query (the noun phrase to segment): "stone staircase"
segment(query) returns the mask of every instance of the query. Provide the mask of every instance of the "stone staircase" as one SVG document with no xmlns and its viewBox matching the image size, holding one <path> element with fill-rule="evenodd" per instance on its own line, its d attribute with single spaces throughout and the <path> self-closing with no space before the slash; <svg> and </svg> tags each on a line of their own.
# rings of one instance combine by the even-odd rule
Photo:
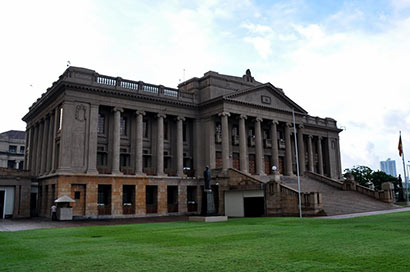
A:
<svg viewBox="0 0 410 272">
<path fill-rule="evenodd" d="M 397 208 L 395 205 L 383 202 L 372 198 L 354 191 L 344 191 L 334 187 L 308 177 L 301 177 L 301 192 L 320 192 L 322 195 L 323 209 L 327 215 L 336 215 L 356 213 L 393 209 Z M 298 186 L 296 177 L 281 176 L 281 182 L 286 185 L 297 190 Z"/>
</svg>

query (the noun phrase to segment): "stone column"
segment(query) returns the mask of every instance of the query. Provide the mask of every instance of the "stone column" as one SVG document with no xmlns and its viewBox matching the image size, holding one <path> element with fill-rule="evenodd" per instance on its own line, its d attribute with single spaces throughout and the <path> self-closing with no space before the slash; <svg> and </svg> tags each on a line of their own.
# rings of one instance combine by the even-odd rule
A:
<svg viewBox="0 0 410 272">
<path fill-rule="evenodd" d="M 305 151 L 303 137 L 304 127 L 303 125 L 299 125 L 298 133 L 297 133 L 298 151 L 299 163 L 300 175 L 304 175 L 305 169 Z"/>
<path fill-rule="evenodd" d="M 240 115 L 239 123 L 239 127 L 240 153 L 240 170 L 246 173 L 250 172 L 249 171 L 248 153 L 247 148 L 247 137 L 246 132 L 245 121 L 248 117 L 245 115 Z"/>
<path fill-rule="evenodd" d="M 40 173 L 41 175 L 45 174 L 46 170 L 47 160 L 47 156 L 48 152 L 47 148 L 48 144 L 48 132 L 50 123 L 50 119 L 46 117 L 44 121 L 43 134 L 42 144 L 41 157 L 41 162 Z"/>
<path fill-rule="evenodd" d="M 227 112 L 223 112 L 218 115 L 221 117 L 222 135 L 222 170 L 225 171 L 230 167 L 229 152 L 229 133 L 228 118 L 231 114 Z"/>
<path fill-rule="evenodd" d="M 112 174 L 115 175 L 121 174 L 119 165 L 120 163 L 120 128 L 121 114 L 124 110 L 121 108 L 117 108 L 117 107 L 113 109 L 114 115 L 114 121 L 113 128 L 114 126 L 113 137 L 113 145 L 112 166 Z"/>
<path fill-rule="evenodd" d="M 36 156 L 36 165 L 35 174 L 36 176 L 40 175 L 41 171 L 42 147 L 43 138 L 44 128 L 44 120 L 41 120 L 39 125 L 37 141 Z"/>
<path fill-rule="evenodd" d="M 35 175 L 36 164 L 37 160 L 37 155 L 36 157 L 37 152 L 37 148 L 38 130 L 38 126 L 39 125 L 35 124 L 33 126 L 33 140 L 31 141 L 30 152 L 30 161 L 31 159 L 30 166 L 30 171 L 31 175 Z"/>
<path fill-rule="evenodd" d="M 259 175 L 264 175 L 264 162 L 263 145 L 262 140 L 261 123 L 264 119 L 257 117 L 255 120 L 255 144 L 256 170 L 256 174 Z"/>
<path fill-rule="evenodd" d="M 136 175 L 143 175 L 143 116 L 145 116 L 145 112 L 143 111 L 136 111 L 137 119 L 136 144 L 136 163 L 135 167 L 136 171 Z"/>
<path fill-rule="evenodd" d="M 163 176 L 164 174 L 164 155 L 163 157 L 164 149 L 164 118 L 166 118 L 165 114 L 158 113 L 157 116 L 157 157 L 157 176 Z"/>
<path fill-rule="evenodd" d="M 26 140 L 25 155 L 24 166 L 24 170 L 28 170 L 30 169 L 31 157 L 30 159 L 31 153 L 32 139 L 33 131 L 32 127 L 27 126 L 26 131 Z"/>
<path fill-rule="evenodd" d="M 206 136 L 208 133 L 207 145 L 210 146 L 208 150 L 206 146 L 205 148 L 206 149 L 205 153 L 207 154 L 207 158 L 206 162 L 208 165 L 210 169 L 212 169 L 216 168 L 216 158 L 215 137 L 215 122 L 214 117 L 211 117 L 210 119 L 206 121 L 206 125 L 204 133 Z M 200 169 L 200 177 L 203 177 L 203 169 Z"/>
<path fill-rule="evenodd" d="M 15 166 L 14 167 L 17 171 L 19 169 L 19 165 L 20 161 L 19 160 L 15 160 Z M 16 187 L 17 187 L 17 186 L 16 185 Z"/>
<path fill-rule="evenodd" d="M 322 138 L 320 135 L 317 139 L 318 153 L 318 172 L 321 176 L 322 175 L 324 174 L 323 163 L 322 145 Z"/>
<path fill-rule="evenodd" d="M 90 105 L 89 120 L 89 129 L 88 150 L 87 174 L 94 174 L 92 175 L 98 174 L 97 165 L 97 155 L 98 133 L 98 114 L 99 106 L 97 105 Z"/>
<path fill-rule="evenodd" d="M 308 170 L 312 172 L 314 172 L 314 163 L 313 159 L 314 159 L 313 155 L 312 140 L 313 136 L 311 135 L 309 135 L 308 138 L 308 152 L 309 164 L 309 168 Z"/>
<path fill-rule="evenodd" d="M 47 160 L 46 166 L 46 170 L 45 170 L 47 174 L 51 173 L 51 165 L 52 159 L 53 145 L 54 137 L 53 139 L 54 121 L 54 113 L 53 110 L 50 114 L 49 124 L 48 135 Z"/>
<path fill-rule="evenodd" d="M 273 120 L 271 126 L 271 133 L 272 145 L 271 149 L 272 155 L 272 159 L 273 165 L 275 165 L 279 170 L 279 156 L 278 141 L 277 128 L 278 122 L 279 121 Z"/>
<path fill-rule="evenodd" d="M 179 115 L 176 119 L 177 123 L 177 152 L 176 156 L 177 160 L 177 175 L 180 177 L 182 177 L 184 173 L 183 172 L 183 121 L 185 121 L 185 118 L 180 116 Z"/>
<path fill-rule="evenodd" d="M 48 147 L 48 141 L 50 120 L 47 115 L 44 119 L 43 136 L 42 141 L 41 160 L 40 171 L 40 175 L 42 175 L 46 174 L 47 161 Z"/>
<path fill-rule="evenodd" d="M 51 168 L 50 172 L 55 172 L 56 168 L 56 138 L 58 122 L 58 106 L 54 111 L 54 119 L 53 132 L 52 141 L 53 139 L 52 145 L 50 148 L 52 149 L 51 164 Z"/>
<path fill-rule="evenodd" d="M 286 166 L 285 173 L 287 176 L 291 176 L 293 175 L 292 162 L 292 156 L 291 137 L 291 131 L 290 131 L 292 124 L 290 123 L 286 123 L 285 128 L 285 164 Z"/>
</svg>

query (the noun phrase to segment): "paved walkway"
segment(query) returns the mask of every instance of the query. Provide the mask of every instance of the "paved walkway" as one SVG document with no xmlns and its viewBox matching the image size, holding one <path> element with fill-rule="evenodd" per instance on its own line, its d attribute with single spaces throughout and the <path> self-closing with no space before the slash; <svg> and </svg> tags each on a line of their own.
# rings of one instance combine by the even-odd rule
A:
<svg viewBox="0 0 410 272">
<path fill-rule="evenodd" d="M 125 219 L 112 219 L 100 220 L 102 219 L 94 220 L 89 219 L 87 220 L 61 221 L 53 221 L 47 218 L 37 218 L 39 217 L 28 219 L 0 219 L 0 232 L 5 231 L 16 231 L 36 229 L 53 228 L 75 227 L 82 226 L 116 225 L 135 224 L 168 222 L 185 221 L 189 220 L 187 216 L 162 216 L 160 217 L 137 218 Z"/>
<path fill-rule="evenodd" d="M 383 214 L 400 212 L 409 211 L 410 211 L 410 207 L 405 207 L 407 208 L 399 208 L 391 210 L 387 210 L 375 211 L 359 213 L 348 214 L 331 216 L 319 217 L 317 218 L 326 219 L 340 219 L 351 218 L 367 216 Z"/>
<path fill-rule="evenodd" d="M 20 219 L 10 219 L 0 220 L 0 232 L 9 231 L 16 231 L 37 229 L 52 228 L 77 227 L 82 226 L 116 225 L 134 224 L 167 222 L 188 221 L 188 216 L 170 216 L 168 217 L 155 217 L 143 218 L 121 219 L 93 220 L 56 221 L 51 221 L 51 219 L 42 218 Z M 375 211 L 331 216 L 316 217 L 322 219 L 341 219 L 375 215 L 382 214 L 410 211 L 410 206 L 405 208 L 401 208 L 390 210 Z"/>
</svg>

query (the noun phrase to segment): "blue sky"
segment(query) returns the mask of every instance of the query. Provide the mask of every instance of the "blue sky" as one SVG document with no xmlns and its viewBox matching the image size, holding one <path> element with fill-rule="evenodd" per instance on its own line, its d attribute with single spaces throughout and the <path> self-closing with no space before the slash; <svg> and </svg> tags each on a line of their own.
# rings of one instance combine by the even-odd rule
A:
<svg viewBox="0 0 410 272">
<path fill-rule="evenodd" d="M 26 128 L 21 119 L 31 105 L 63 72 L 69 59 L 72 65 L 94 69 L 99 73 L 174 87 L 182 80 L 201 75 L 210 70 L 241 76 L 249 68 L 258 81 L 267 82 L 284 89 L 285 93 L 314 116 L 335 118 L 344 130 L 341 134 L 342 161 L 344 169 L 355 165 L 367 165 L 375 169 L 379 168 L 379 161 L 389 157 L 396 160 L 399 172 L 401 168 L 397 150 L 398 131 L 402 130 L 405 152 L 410 151 L 410 110 L 408 106 L 410 99 L 410 0 L 360 1 L 248 1 L 218 1 L 76 1 L 1 1 L 0 6 L 0 51 L 2 88 L 0 103 L 0 131 Z"/>
</svg>

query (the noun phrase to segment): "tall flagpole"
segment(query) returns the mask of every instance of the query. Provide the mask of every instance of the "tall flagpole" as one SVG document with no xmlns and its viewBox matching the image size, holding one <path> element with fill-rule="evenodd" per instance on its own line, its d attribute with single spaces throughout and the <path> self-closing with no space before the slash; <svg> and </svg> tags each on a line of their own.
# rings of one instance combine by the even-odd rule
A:
<svg viewBox="0 0 410 272">
<path fill-rule="evenodd" d="M 406 189 L 406 200 L 407 204 L 409 202 L 408 187 L 408 178 L 406 172 L 405 161 L 404 150 L 401 138 L 401 130 L 400 132 L 400 137 L 401 151 L 401 155 L 403 163 L 403 168 L 405 181 Z"/>
<path fill-rule="evenodd" d="M 296 126 L 294 110 L 293 108 L 292 110 L 293 123 L 294 131 L 295 144 L 296 160 L 297 171 L 298 187 L 298 193 L 299 211 L 299 217 L 302 218 L 302 214 L 301 199 L 301 193 L 300 178 L 299 167 L 298 148 L 297 138 L 296 131 Z"/>
</svg>

